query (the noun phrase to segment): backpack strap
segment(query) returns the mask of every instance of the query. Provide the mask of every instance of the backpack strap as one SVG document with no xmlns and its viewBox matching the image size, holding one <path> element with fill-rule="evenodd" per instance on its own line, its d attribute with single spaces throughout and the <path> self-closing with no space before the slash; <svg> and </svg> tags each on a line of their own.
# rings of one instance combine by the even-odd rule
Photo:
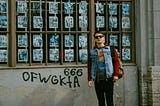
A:
<svg viewBox="0 0 160 106">
<path fill-rule="evenodd" d="M 112 63 L 114 66 L 114 47 L 112 46 L 110 46 L 111 55 L 112 59 Z M 113 68 L 114 68 L 114 67 L 113 66 Z"/>
</svg>

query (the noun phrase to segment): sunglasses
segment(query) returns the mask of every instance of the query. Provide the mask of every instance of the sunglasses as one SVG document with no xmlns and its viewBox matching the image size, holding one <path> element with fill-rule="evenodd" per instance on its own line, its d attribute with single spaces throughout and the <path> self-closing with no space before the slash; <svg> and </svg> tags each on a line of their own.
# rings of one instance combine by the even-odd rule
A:
<svg viewBox="0 0 160 106">
<path fill-rule="evenodd" d="M 105 36 L 95 36 L 95 39 L 101 38 Z"/>
</svg>

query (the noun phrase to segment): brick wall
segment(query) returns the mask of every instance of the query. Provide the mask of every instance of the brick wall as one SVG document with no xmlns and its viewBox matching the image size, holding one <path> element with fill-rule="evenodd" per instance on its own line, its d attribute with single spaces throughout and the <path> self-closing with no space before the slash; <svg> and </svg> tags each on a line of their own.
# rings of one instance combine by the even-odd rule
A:
<svg viewBox="0 0 160 106">
<path fill-rule="evenodd" d="M 153 67 L 149 67 L 148 72 L 149 77 L 148 80 L 148 100 L 149 106 L 160 106 L 160 66 L 155 66 Z"/>
</svg>

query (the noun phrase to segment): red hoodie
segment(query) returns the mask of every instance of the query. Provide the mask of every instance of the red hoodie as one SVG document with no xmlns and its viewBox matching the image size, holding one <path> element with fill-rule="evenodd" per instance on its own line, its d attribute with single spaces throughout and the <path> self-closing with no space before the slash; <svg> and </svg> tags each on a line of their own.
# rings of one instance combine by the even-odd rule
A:
<svg viewBox="0 0 160 106">
<path fill-rule="evenodd" d="M 114 63 L 113 61 L 114 71 L 114 76 L 117 76 L 118 78 L 118 74 L 120 65 L 119 57 L 116 49 L 114 47 L 114 58 L 113 59 Z M 91 68 L 90 55 L 90 51 L 88 51 L 88 81 L 91 81 L 92 80 L 91 75 Z M 106 42 L 105 45 L 105 46 L 109 46 Z M 96 48 L 97 48 L 97 46 L 93 47 Z"/>
</svg>

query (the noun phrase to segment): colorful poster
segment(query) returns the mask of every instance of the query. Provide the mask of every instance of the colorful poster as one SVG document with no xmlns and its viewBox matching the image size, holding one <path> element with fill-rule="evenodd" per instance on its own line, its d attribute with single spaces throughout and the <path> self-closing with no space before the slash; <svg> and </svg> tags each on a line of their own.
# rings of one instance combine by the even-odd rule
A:
<svg viewBox="0 0 160 106">
<path fill-rule="evenodd" d="M 43 20 L 42 16 L 33 16 L 33 28 L 43 28 Z"/>
<path fill-rule="evenodd" d="M 23 13 L 27 12 L 28 8 L 27 10 L 27 5 L 26 1 L 18 1 L 17 4 L 17 12 L 19 13 Z"/>
<path fill-rule="evenodd" d="M 0 35 L 0 48 L 6 48 L 8 45 L 8 39 L 7 35 Z"/>
<path fill-rule="evenodd" d="M 8 54 L 7 50 L 1 49 L 0 50 L 0 62 L 7 62 L 8 60 Z"/>
<path fill-rule="evenodd" d="M 74 50 L 72 49 L 66 49 L 65 52 L 65 61 L 74 61 Z"/>
<path fill-rule="evenodd" d="M 27 28 L 28 26 L 28 17 L 26 16 L 18 16 L 17 19 L 18 17 L 17 21 L 18 19 L 18 28 Z"/>
<path fill-rule="evenodd" d="M 58 28 L 58 17 L 56 16 L 49 16 L 49 28 Z"/>
<path fill-rule="evenodd" d="M 59 50 L 57 49 L 49 49 L 49 60 L 52 61 L 59 61 Z"/>
<path fill-rule="evenodd" d="M 43 47 L 43 42 L 42 35 L 33 35 L 33 47 Z"/>
<path fill-rule="evenodd" d="M 58 14 L 58 2 L 49 2 L 49 14 Z"/>
<path fill-rule="evenodd" d="M 43 61 L 43 49 L 33 49 L 33 61 Z"/>
<path fill-rule="evenodd" d="M 74 35 L 65 35 L 65 47 L 74 47 Z"/>
<path fill-rule="evenodd" d="M 18 47 L 27 47 L 28 45 L 28 36 L 26 35 L 18 35 Z"/>
<path fill-rule="evenodd" d="M 27 62 L 28 60 L 28 50 L 26 49 L 18 49 L 18 62 Z"/>
<path fill-rule="evenodd" d="M 50 35 L 49 44 L 50 47 L 59 47 L 59 35 Z"/>
</svg>

